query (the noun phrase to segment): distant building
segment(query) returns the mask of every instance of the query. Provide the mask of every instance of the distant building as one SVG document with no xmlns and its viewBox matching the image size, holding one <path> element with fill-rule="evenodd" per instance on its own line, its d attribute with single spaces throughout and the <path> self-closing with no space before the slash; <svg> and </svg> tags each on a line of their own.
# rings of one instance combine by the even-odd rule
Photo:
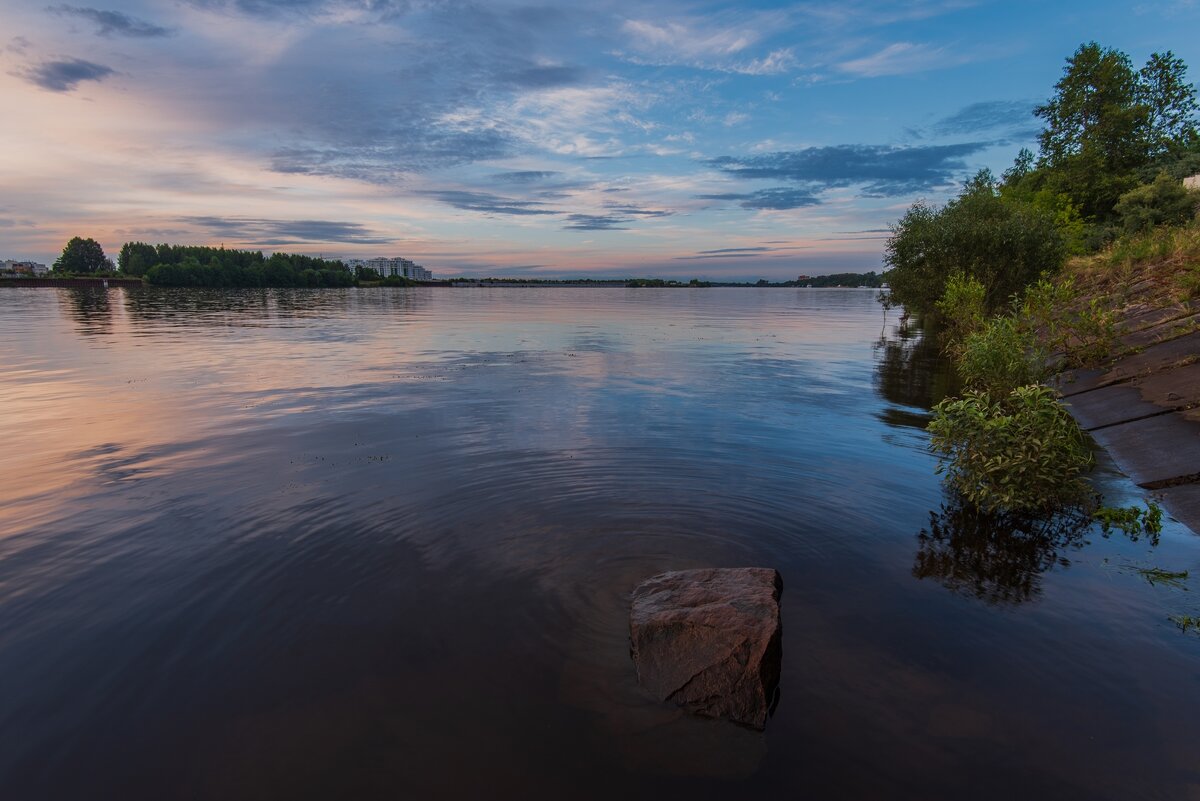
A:
<svg viewBox="0 0 1200 801">
<path fill-rule="evenodd" d="M 408 259 L 379 257 L 370 259 L 345 259 L 341 260 L 351 269 L 360 268 L 366 268 L 373 269 L 383 277 L 397 276 L 422 281 L 432 280 L 432 272 Z"/>
<path fill-rule="evenodd" d="M 48 267 L 44 264 L 28 261 L 5 260 L 0 265 L 0 272 L 9 273 L 13 273 L 21 275 L 38 276 L 46 275 L 49 271 Z"/>
</svg>

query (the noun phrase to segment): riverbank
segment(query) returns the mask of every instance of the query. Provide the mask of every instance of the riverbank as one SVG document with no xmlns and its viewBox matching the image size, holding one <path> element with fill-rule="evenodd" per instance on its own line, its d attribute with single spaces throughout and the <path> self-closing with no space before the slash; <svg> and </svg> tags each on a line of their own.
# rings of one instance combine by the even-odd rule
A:
<svg viewBox="0 0 1200 801">
<path fill-rule="evenodd" d="M 1085 370 L 1069 370 L 1055 380 L 1069 411 L 1138 486 L 1153 493 L 1173 516 L 1196 532 L 1200 532 L 1200 308 L 1189 283 L 1196 271 L 1195 231 L 1184 229 L 1148 236 L 1140 248 L 1125 254 L 1119 249 L 1068 264 L 1067 274 L 1075 277 L 1086 298 L 1110 298 L 1117 315 L 1118 342 L 1102 367 Z"/>
<path fill-rule="evenodd" d="M 25 288 L 48 287 L 91 287 L 100 288 L 122 286 L 144 286 L 144 281 L 139 278 L 114 278 L 88 277 L 54 278 L 24 278 L 0 279 L 0 287 Z"/>
</svg>

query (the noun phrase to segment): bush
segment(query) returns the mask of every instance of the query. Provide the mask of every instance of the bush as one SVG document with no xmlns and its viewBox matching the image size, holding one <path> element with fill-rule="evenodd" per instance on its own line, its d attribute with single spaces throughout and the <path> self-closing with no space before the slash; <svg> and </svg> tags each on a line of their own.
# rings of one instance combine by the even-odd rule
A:
<svg viewBox="0 0 1200 801">
<path fill-rule="evenodd" d="M 1047 375 L 1046 352 L 1030 330 L 1013 317 L 1004 316 L 991 318 L 979 329 L 968 334 L 957 349 L 959 374 L 968 388 L 999 396 L 1009 393 L 1015 388 L 1039 382 Z"/>
<path fill-rule="evenodd" d="M 980 329 L 985 324 L 987 315 L 986 302 L 986 289 L 978 280 L 961 272 L 956 272 L 950 276 L 941 299 L 936 304 L 936 308 L 943 318 L 946 325 L 945 332 L 949 351 L 956 354 L 964 339 L 971 333 Z"/>
<path fill-rule="evenodd" d="M 1047 513 L 1084 502 L 1089 491 L 1081 476 L 1094 462 L 1085 435 L 1056 397 L 1055 391 L 1045 386 L 1032 385 L 1016 388 L 999 400 L 982 391 L 969 391 L 960 399 L 947 399 L 938 404 L 928 428 L 931 435 L 930 447 L 940 458 L 938 471 L 963 499 L 985 512 Z"/>
<path fill-rule="evenodd" d="M 1200 193 L 1188 191 L 1179 181 L 1162 171 L 1152 183 L 1143 185 L 1121 195 L 1114 209 L 1125 233 L 1134 234 L 1165 225 L 1180 225 L 1194 217 L 1200 200 Z"/>
<path fill-rule="evenodd" d="M 1022 326 L 1040 342 L 1042 353 L 1062 353 L 1065 363 L 1059 367 L 1080 367 L 1095 364 L 1110 355 L 1116 344 L 1115 314 L 1101 298 L 1093 298 L 1085 303 L 1080 297 L 1073 277 L 1055 282 L 1043 277 L 1026 289 L 1024 296 L 1019 304 L 1014 304 L 1014 313 Z"/>
<path fill-rule="evenodd" d="M 1043 272 L 1054 273 L 1062 267 L 1067 247 L 1052 214 L 1029 204 L 1006 202 L 998 194 L 986 173 L 969 184 L 960 196 L 940 209 L 916 203 L 893 228 L 893 235 L 887 245 L 885 259 L 892 269 L 886 275 L 896 302 L 917 313 L 932 311 L 944 295 L 950 278 L 958 273 L 974 279 L 984 287 L 984 306 L 994 312 Z"/>
</svg>

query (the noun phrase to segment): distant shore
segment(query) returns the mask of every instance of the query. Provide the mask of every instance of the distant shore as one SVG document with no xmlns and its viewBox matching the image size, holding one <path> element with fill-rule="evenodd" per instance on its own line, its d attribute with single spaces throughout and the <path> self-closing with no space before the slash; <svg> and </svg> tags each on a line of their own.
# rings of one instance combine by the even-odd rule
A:
<svg viewBox="0 0 1200 801">
<path fill-rule="evenodd" d="M 129 286 L 145 286 L 141 278 L 93 277 L 73 277 L 67 278 L 45 277 L 36 278 L 0 278 L 0 287 L 4 286 L 21 288 L 42 287 L 102 287 Z"/>
<path fill-rule="evenodd" d="M 878 289 L 868 285 L 836 284 L 813 285 L 794 281 L 745 283 L 725 282 L 703 282 L 689 283 L 670 281 L 647 281 L 643 279 L 619 280 L 554 280 L 527 281 L 450 279 L 438 281 L 414 281 L 404 286 L 456 288 L 543 288 L 569 287 L 588 288 L 748 288 Z M 281 286 L 243 287 L 175 287 L 152 284 L 139 278 L 117 277 L 74 277 L 8 278 L 0 277 L 0 288 L 78 288 L 141 287 L 171 289 L 206 289 L 307 288 L 322 289 L 347 287 L 303 287 Z M 356 286 L 363 289 L 382 288 L 395 288 L 379 282 L 360 281 Z"/>
</svg>

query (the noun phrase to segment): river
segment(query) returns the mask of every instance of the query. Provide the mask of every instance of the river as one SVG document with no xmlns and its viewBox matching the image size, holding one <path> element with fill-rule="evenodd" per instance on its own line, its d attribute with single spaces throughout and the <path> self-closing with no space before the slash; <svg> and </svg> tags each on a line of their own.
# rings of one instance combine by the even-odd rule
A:
<svg viewBox="0 0 1200 801">
<path fill-rule="evenodd" d="M 0 297 L 0 799 L 69 799 L 680 798 L 1111 799 L 1200 797 L 1200 637 L 1170 619 L 1200 613 L 1200 538 L 1169 520 L 1157 545 L 1095 530 L 992 531 L 955 508 L 941 488 L 922 425 L 946 386 L 944 365 L 929 344 L 896 328 L 867 290 L 508 288 L 206 291 L 123 289 L 2 289 Z M 628 654 L 628 592 L 661 570 L 743 564 L 777 567 L 783 576 L 783 669 L 778 706 L 764 733 L 684 716 L 641 695 Z M 1138 490 L 1102 459 L 1094 481 L 1112 503 L 1138 502 Z M 1190 580 L 1154 580 L 1149 568 L 1190 572 Z"/>
</svg>

